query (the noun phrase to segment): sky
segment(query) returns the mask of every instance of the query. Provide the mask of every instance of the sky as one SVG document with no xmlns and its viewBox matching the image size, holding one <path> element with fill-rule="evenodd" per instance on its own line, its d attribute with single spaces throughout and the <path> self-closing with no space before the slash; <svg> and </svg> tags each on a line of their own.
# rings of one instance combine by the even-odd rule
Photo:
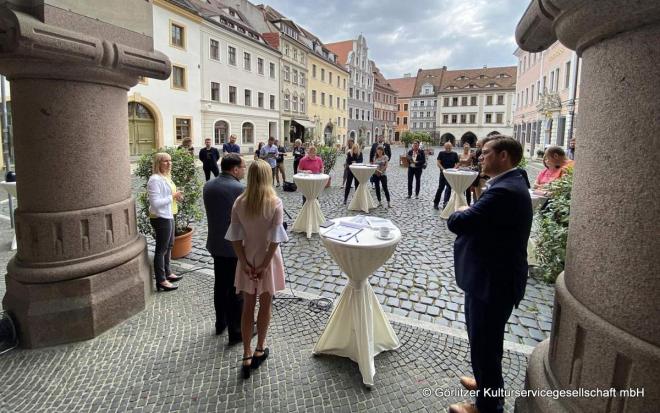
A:
<svg viewBox="0 0 660 413">
<path fill-rule="evenodd" d="M 514 34 L 516 25 L 528 5 L 529 0 L 321 0 L 265 0 L 263 1 L 317 36 L 325 43 L 354 39 L 361 33 L 366 37 L 370 60 L 374 60 L 386 78 L 403 77 L 404 73 L 410 73 L 414 76 L 419 68 L 430 69 L 447 66 L 449 70 L 501 66 L 515 66 L 517 61 L 513 54 L 516 48 Z M 257 5 L 262 1 L 251 0 Z"/>
</svg>

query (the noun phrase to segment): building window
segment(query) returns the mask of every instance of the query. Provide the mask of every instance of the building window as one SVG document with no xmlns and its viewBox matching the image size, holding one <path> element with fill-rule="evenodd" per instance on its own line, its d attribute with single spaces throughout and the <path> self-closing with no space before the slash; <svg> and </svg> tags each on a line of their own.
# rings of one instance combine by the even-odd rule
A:
<svg viewBox="0 0 660 413">
<path fill-rule="evenodd" d="M 396 117 L 396 124 L 399 125 L 400 125 L 400 118 L 398 117 Z"/>
<path fill-rule="evenodd" d="M 332 109 L 333 105 L 333 95 L 329 95 L 329 100 L 328 98 L 329 103 L 329 107 L 331 107 Z"/>
<path fill-rule="evenodd" d="M 211 82 L 211 100 L 215 101 L 219 101 L 220 99 L 220 84 L 216 82 Z"/>
<path fill-rule="evenodd" d="M 554 83 L 554 71 L 551 71 L 550 74 L 550 88 L 549 88 L 551 92 L 553 91 Z"/>
<path fill-rule="evenodd" d="M 534 101 L 534 91 L 535 86 L 533 85 L 531 85 L 531 99 L 530 103 L 533 103 Z"/>
<path fill-rule="evenodd" d="M 214 60 L 220 60 L 219 55 L 219 42 L 215 40 L 211 39 L 210 42 L 210 58 Z"/>
<path fill-rule="evenodd" d="M 443 122 L 441 123 L 445 124 L 448 124 L 449 122 L 449 116 L 448 114 L 444 114 L 443 117 Z"/>
<path fill-rule="evenodd" d="M 567 61 L 565 65 L 565 71 L 564 88 L 569 88 L 570 84 L 570 78 L 571 62 L 569 61 Z"/>
<path fill-rule="evenodd" d="M 251 90 L 247 89 L 245 89 L 244 94 L 244 102 L 245 106 L 251 106 Z"/>
<path fill-rule="evenodd" d="M 404 117 L 403 120 L 403 124 L 406 125 L 408 124 L 408 117 Z"/>
<path fill-rule="evenodd" d="M 258 70 L 258 74 L 263 75 L 264 73 L 264 61 L 262 58 L 258 58 L 257 61 Z"/>
<path fill-rule="evenodd" d="M 370 113 L 372 112 L 368 111 L 367 112 L 367 121 L 370 121 L 371 119 Z"/>
<path fill-rule="evenodd" d="M 420 101 L 420 106 L 425 106 L 425 101 L 421 100 L 423 101 Z M 456 98 L 456 103 L 457 101 L 456 106 L 458 103 L 458 98 Z"/>
<path fill-rule="evenodd" d="M 463 96 L 461 99 L 461 105 L 463 106 L 467 106 L 468 104 L 468 98 L 467 96 Z"/>
<path fill-rule="evenodd" d="M 298 84 L 298 71 L 294 69 L 292 71 L 292 83 L 297 84 Z"/>
<path fill-rule="evenodd" d="M 254 143 L 254 127 L 252 123 L 247 122 L 243 124 L 242 131 L 242 143 Z"/>
<path fill-rule="evenodd" d="M 328 74 L 328 83 L 331 84 L 332 84 L 332 72 L 329 71 Z"/>
<path fill-rule="evenodd" d="M 270 104 L 269 106 L 271 110 L 274 110 L 275 108 L 275 97 L 274 95 L 270 95 Z"/>
<path fill-rule="evenodd" d="M 305 76 L 304 72 L 300 72 L 299 77 L 299 85 L 301 86 L 305 86 Z"/>
<path fill-rule="evenodd" d="M 275 79 L 275 64 L 273 63 L 269 63 L 269 72 L 270 78 Z"/>
<path fill-rule="evenodd" d="M 413 122 L 412 127 L 414 129 L 418 128 L 417 127 L 417 123 L 415 122 Z"/>
<path fill-rule="evenodd" d="M 489 114 L 485 114 L 485 123 L 488 124 L 492 123 L 492 114 L 488 113 Z"/>
<path fill-rule="evenodd" d="M 353 119 L 353 108 L 349 108 L 349 119 Z"/>
<path fill-rule="evenodd" d="M 191 118 L 175 118 L 175 131 L 176 135 L 175 137 L 177 142 L 181 142 L 185 137 L 191 137 Z"/>
<path fill-rule="evenodd" d="M 487 95 L 486 98 L 486 105 L 490 106 L 491 105 L 493 104 L 493 96 L 491 95 Z"/>
<path fill-rule="evenodd" d="M 461 124 L 465 124 L 467 119 L 466 115 L 465 114 L 461 114 L 460 117 L 460 122 Z"/>
<path fill-rule="evenodd" d="M 305 113 L 305 98 L 301 96 L 300 99 L 300 111 L 301 113 Z"/>
<path fill-rule="evenodd" d="M 288 56 L 289 56 L 289 45 L 287 44 L 285 44 L 285 55 Z"/>
<path fill-rule="evenodd" d="M 452 102 L 451 106 L 458 106 L 458 97 L 454 97 L 452 98 Z"/>
<path fill-rule="evenodd" d="M 351 98 L 352 100 L 353 96 L 353 88 L 351 88 L 353 87 L 349 88 L 349 98 Z"/>
<path fill-rule="evenodd" d="M 336 106 L 339 110 L 340 106 L 340 98 L 338 97 L 336 97 Z"/>
<path fill-rule="evenodd" d="M 555 71 L 555 91 L 558 91 L 559 87 L 560 71 L 560 70 L 558 67 Z"/>
<path fill-rule="evenodd" d="M 229 103 L 236 104 L 236 97 L 237 91 L 236 87 L 232 86 L 229 86 Z"/>
<path fill-rule="evenodd" d="M 184 49 L 185 47 L 185 28 L 182 26 L 171 22 L 171 34 L 170 45 L 176 47 Z"/>
<path fill-rule="evenodd" d="M 471 124 L 475 124 L 476 122 L 476 114 L 470 114 L 469 117 L 469 123 Z"/>
<path fill-rule="evenodd" d="M 312 100 L 312 104 L 316 104 L 317 102 L 317 94 L 316 90 L 312 90 L 311 98 Z"/>
<path fill-rule="evenodd" d="M 473 106 L 477 106 L 477 96 L 471 96 L 470 99 L 470 105 Z"/>
<path fill-rule="evenodd" d="M 364 120 L 365 118 L 364 114 L 365 114 L 364 110 L 361 110 L 361 119 Z"/>
<path fill-rule="evenodd" d="M 321 92 L 321 105 L 325 105 L 325 93 L 323 92 Z"/>
<path fill-rule="evenodd" d="M 289 93 L 285 93 L 284 96 L 284 109 L 285 111 L 289 111 L 290 109 L 290 95 Z"/>
<path fill-rule="evenodd" d="M 407 112 L 408 110 L 408 104 L 404 104 L 404 111 Z"/>
<path fill-rule="evenodd" d="M 504 95 L 497 95 L 497 105 L 504 105 Z"/>
<path fill-rule="evenodd" d="M 456 114 L 452 114 L 454 115 L 451 115 L 451 122 L 452 124 L 456 124 L 458 120 L 458 116 Z"/>
<path fill-rule="evenodd" d="M 312 66 L 312 74 L 313 78 L 316 78 L 317 77 L 316 72 L 316 66 L 314 63 Z"/>
<path fill-rule="evenodd" d="M 228 46 L 228 63 L 231 65 L 236 66 L 236 48 L 232 47 L 233 46 Z"/>
<path fill-rule="evenodd" d="M 343 82 L 343 89 L 346 90 L 346 80 L 344 77 Z"/>
<path fill-rule="evenodd" d="M 323 68 L 321 68 L 321 81 L 325 81 L 325 69 Z"/>
<path fill-rule="evenodd" d="M 260 92 L 258 92 L 258 107 L 260 108 L 264 108 L 264 93 Z"/>
<path fill-rule="evenodd" d="M 244 52 L 244 69 L 250 71 L 251 71 L 251 57 L 250 53 Z"/>
<path fill-rule="evenodd" d="M 286 81 L 290 81 L 290 67 L 288 66 L 284 66 L 283 70 L 284 72 L 284 80 Z"/>
<path fill-rule="evenodd" d="M 187 88 L 186 75 L 186 71 L 185 67 L 180 66 L 172 65 L 172 88 L 185 90 Z"/>
<path fill-rule="evenodd" d="M 496 123 L 498 124 L 502 124 L 503 122 L 503 114 L 501 113 L 497 113 L 496 116 Z"/>
<path fill-rule="evenodd" d="M 295 94 L 292 98 L 292 111 L 297 112 L 298 110 L 298 96 L 296 95 Z"/>
<path fill-rule="evenodd" d="M 346 108 L 346 100 L 344 97 L 342 100 L 342 108 L 345 112 Z"/>
</svg>

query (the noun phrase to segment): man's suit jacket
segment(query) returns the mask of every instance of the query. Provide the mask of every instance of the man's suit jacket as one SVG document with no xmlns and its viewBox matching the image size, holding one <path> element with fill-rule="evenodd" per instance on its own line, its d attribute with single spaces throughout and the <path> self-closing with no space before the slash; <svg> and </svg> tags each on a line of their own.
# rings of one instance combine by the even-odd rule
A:
<svg viewBox="0 0 660 413">
<path fill-rule="evenodd" d="M 370 163 L 373 163 L 378 145 L 381 145 L 377 142 L 375 142 L 371 147 L 369 159 L 370 159 Z M 391 160 L 391 149 L 390 144 L 384 142 L 382 145 L 383 145 L 384 153 L 389 157 L 387 158 Z"/>
<path fill-rule="evenodd" d="M 454 246 L 455 274 L 458 286 L 466 292 L 487 303 L 498 302 L 512 303 L 517 306 L 524 295 L 528 272 L 527 255 L 527 245 L 530 233 L 532 220 L 532 206 L 527 186 L 518 170 L 513 170 L 496 179 L 473 206 L 466 210 L 452 214 L 448 221 L 448 228 L 457 235 Z"/>
<path fill-rule="evenodd" d="M 225 236 L 231 220 L 231 213 L 235 200 L 243 193 L 245 186 L 230 174 L 222 173 L 217 177 L 209 181 L 204 185 L 203 192 L 203 199 L 207 217 L 208 227 L 208 231 L 206 248 L 212 256 L 231 257 L 236 257 L 235 253 L 230 241 L 225 240 Z"/>
<path fill-rule="evenodd" d="M 413 150 L 411 149 L 407 152 L 407 157 L 409 161 L 409 167 L 417 167 L 422 168 L 426 163 L 426 158 L 424 150 L 420 149 L 418 150 L 418 154 L 416 162 L 413 165 L 412 158 L 413 154 Z"/>
</svg>

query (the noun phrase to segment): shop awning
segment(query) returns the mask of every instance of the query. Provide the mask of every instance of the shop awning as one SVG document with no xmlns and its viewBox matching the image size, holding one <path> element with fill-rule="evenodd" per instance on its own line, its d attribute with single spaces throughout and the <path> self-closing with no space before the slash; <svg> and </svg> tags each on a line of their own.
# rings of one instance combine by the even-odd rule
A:
<svg viewBox="0 0 660 413">
<path fill-rule="evenodd" d="M 293 119 L 293 121 L 297 123 L 306 128 L 315 128 L 315 124 L 314 122 L 302 119 Z"/>
</svg>

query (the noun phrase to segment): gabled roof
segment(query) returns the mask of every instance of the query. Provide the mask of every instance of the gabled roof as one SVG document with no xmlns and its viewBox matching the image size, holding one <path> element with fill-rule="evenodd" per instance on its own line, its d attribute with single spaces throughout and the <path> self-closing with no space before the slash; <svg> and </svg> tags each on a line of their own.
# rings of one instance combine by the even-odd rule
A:
<svg viewBox="0 0 660 413">
<path fill-rule="evenodd" d="M 351 51 L 353 51 L 353 44 L 354 40 L 348 40 L 344 41 L 326 44 L 325 46 L 330 50 L 337 55 L 338 61 L 339 63 L 344 65 L 348 64 L 348 56 Z"/>
<path fill-rule="evenodd" d="M 370 60 L 370 64 L 372 65 L 374 77 L 374 86 L 394 94 L 397 94 L 397 90 L 393 88 L 391 84 L 384 77 L 376 65 L 374 61 Z"/>
<path fill-rule="evenodd" d="M 422 86 L 428 83 L 433 86 L 433 95 L 437 94 L 440 89 L 444 73 L 447 69 L 445 65 L 441 68 L 437 69 L 419 69 L 417 74 L 416 81 L 412 96 L 420 96 L 421 94 Z"/>
<path fill-rule="evenodd" d="M 392 88 L 398 92 L 399 98 L 407 98 L 412 96 L 415 87 L 416 77 L 406 77 L 402 78 L 389 79 L 388 81 Z"/>
<path fill-rule="evenodd" d="M 498 67 L 475 69 L 465 69 L 446 71 L 439 91 L 445 91 L 467 89 L 465 90 L 498 88 L 505 89 L 515 89 L 517 68 L 514 66 Z"/>
</svg>

